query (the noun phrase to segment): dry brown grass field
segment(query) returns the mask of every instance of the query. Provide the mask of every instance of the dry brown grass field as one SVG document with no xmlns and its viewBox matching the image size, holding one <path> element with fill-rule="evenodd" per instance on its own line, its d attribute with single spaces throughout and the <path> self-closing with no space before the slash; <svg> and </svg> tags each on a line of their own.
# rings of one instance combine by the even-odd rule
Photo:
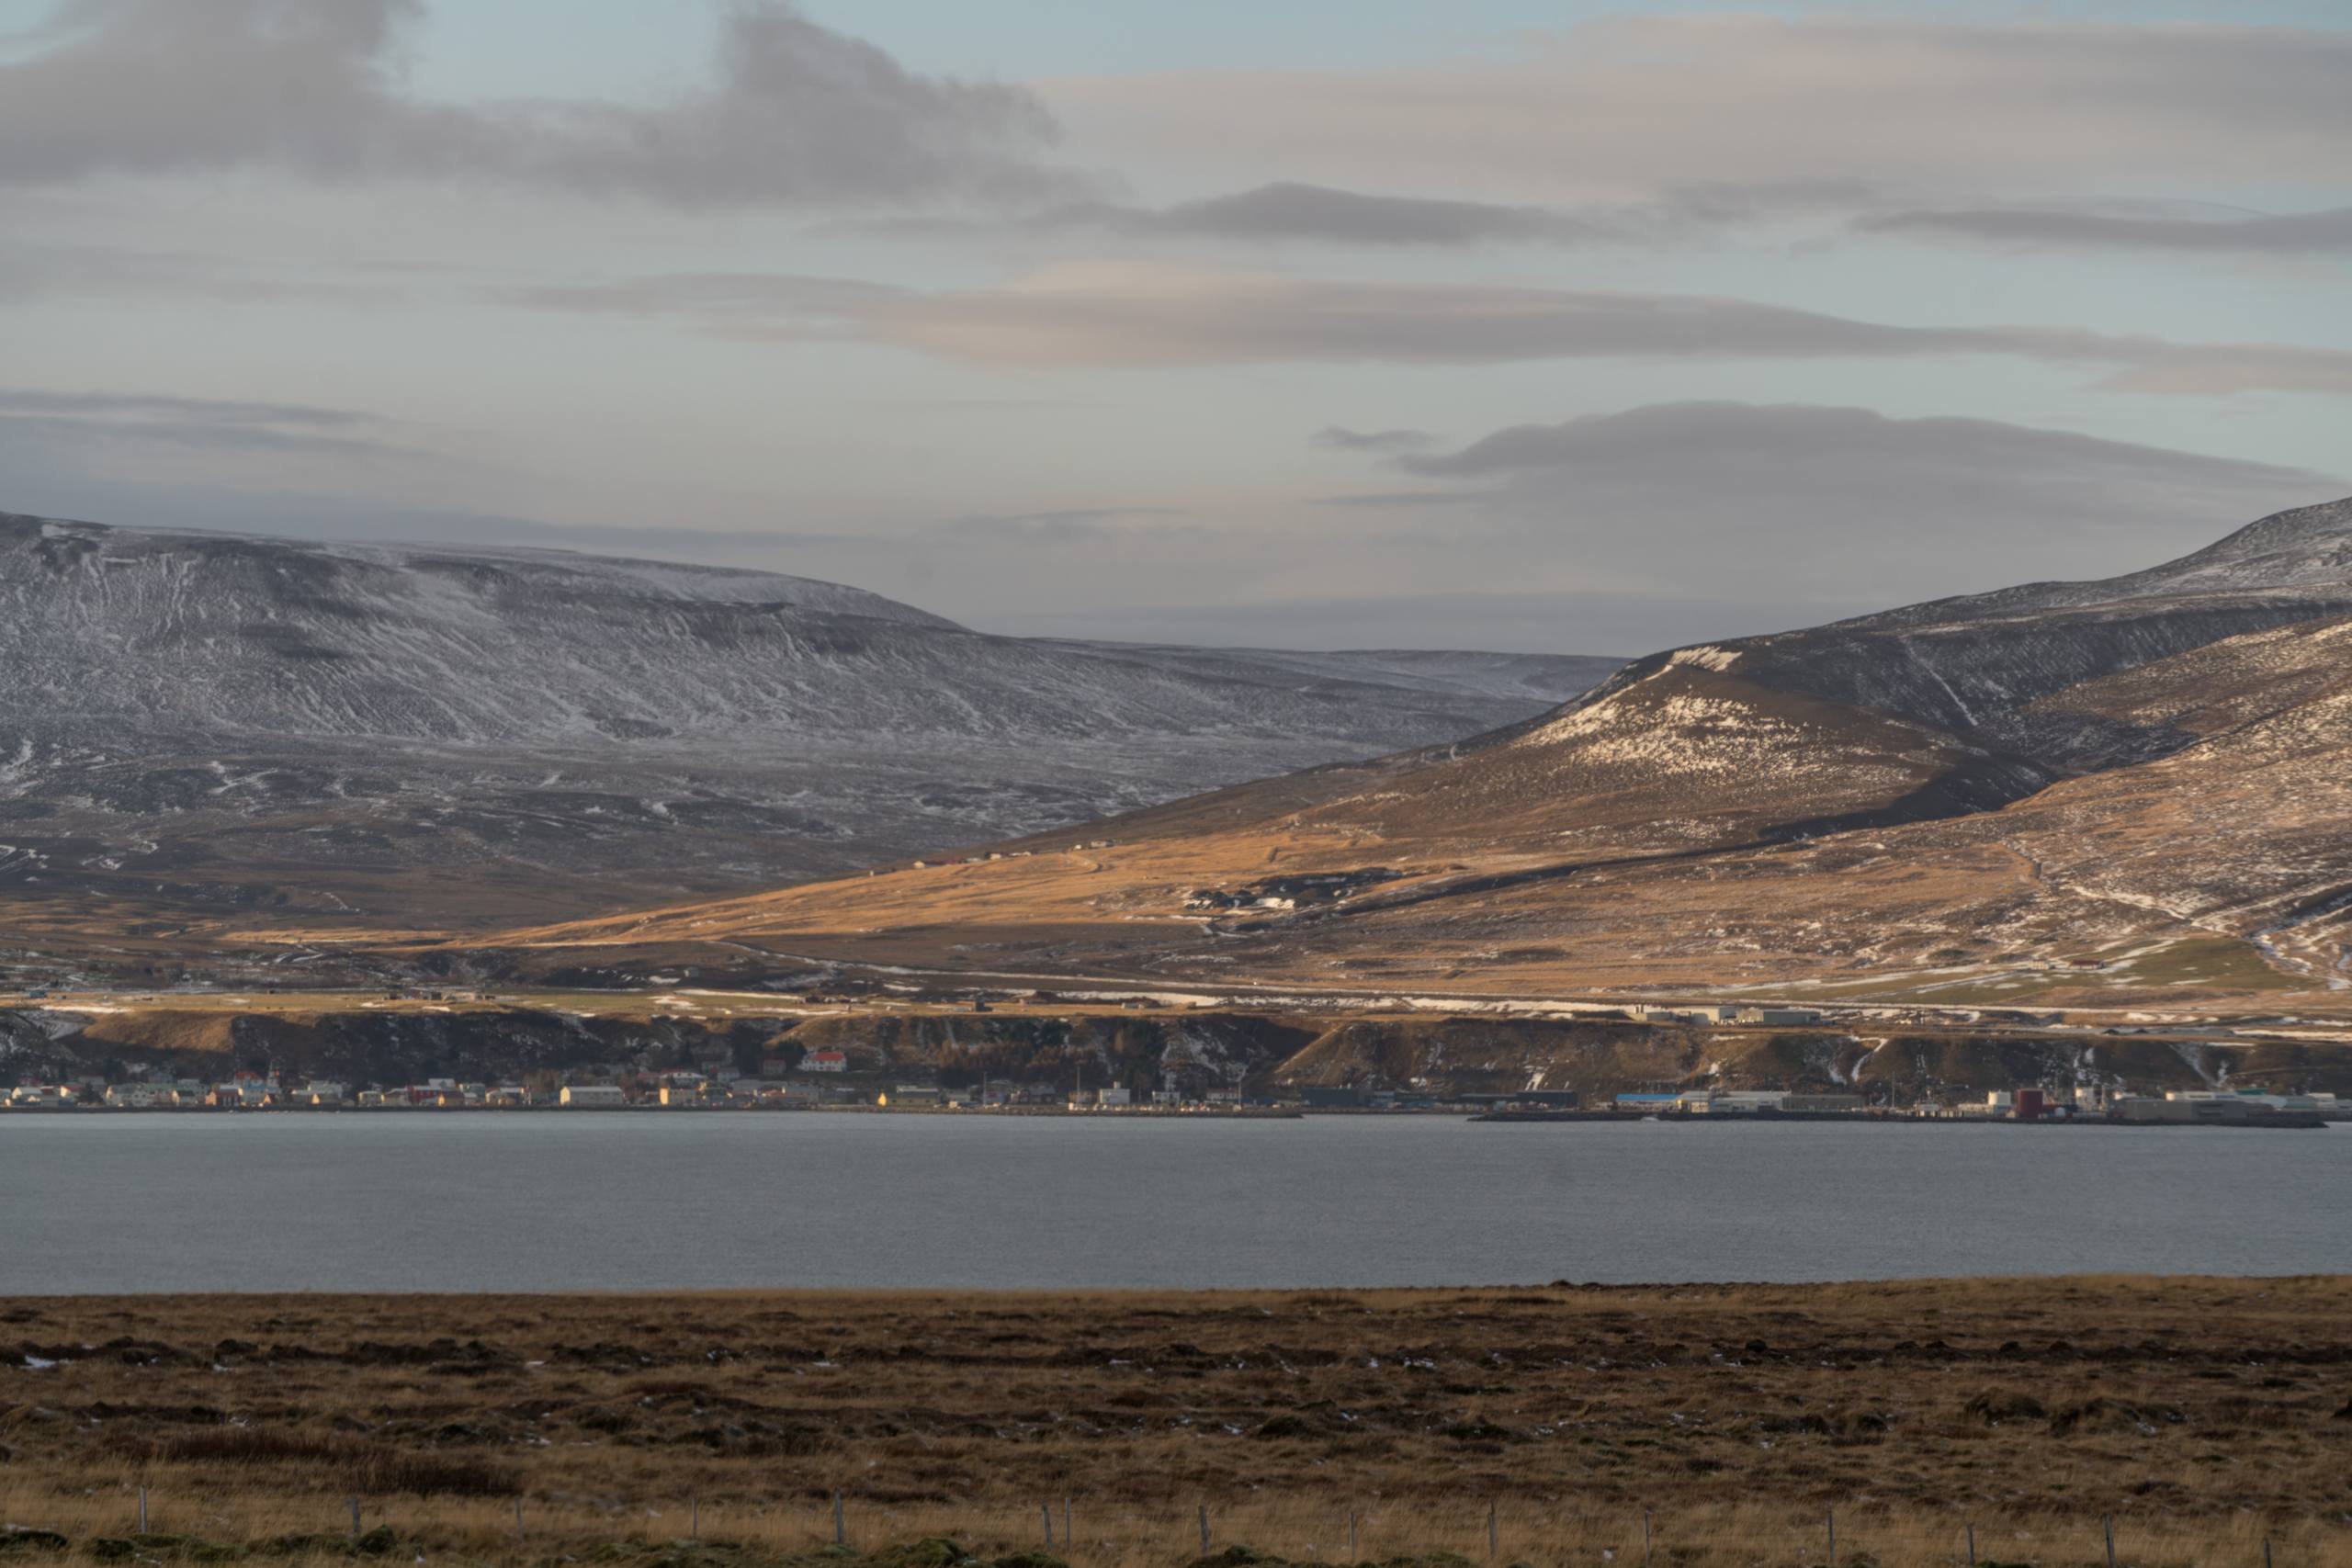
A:
<svg viewBox="0 0 2352 1568">
<path fill-rule="evenodd" d="M 2352 1563 L 2352 1280 L 2077 1279 L 1815 1286 L 1091 1295 L 709 1294 L 668 1296 L 28 1298 L 0 1303 L 0 1522 L 62 1533 L 65 1558 L 170 1560 L 209 1552 L 177 1536 L 288 1556 L 341 1556 L 350 1498 L 398 1538 L 397 1560 L 536 1563 L 657 1558 L 676 1565 L 763 1562 L 830 1545 L 836 1492 L 853 1552 L 946 1536 L 983 1557 L 1042 1548 L 1050 1509 L 1057 1558 L 1103 1568 L 1182 1564 L 1200 1556 L 1199 1508 L 1218 1551 L 1239 1544 L 1299 1563 L 1456 1555 L 1499 1563 L 1821 1563 L 1834 1510 L 1839 1565 L 1961 1562 L 1970 1527 L 1982 1562 L 2101 1564 L 2111 1515 L 2120 1564 L 2159 1566 Z M 144 1486 L 153 1538 L 116 1546 L 132 1533 Z M 29 1537 L 0 1555 L 36 1560 Z"/>
</svg>

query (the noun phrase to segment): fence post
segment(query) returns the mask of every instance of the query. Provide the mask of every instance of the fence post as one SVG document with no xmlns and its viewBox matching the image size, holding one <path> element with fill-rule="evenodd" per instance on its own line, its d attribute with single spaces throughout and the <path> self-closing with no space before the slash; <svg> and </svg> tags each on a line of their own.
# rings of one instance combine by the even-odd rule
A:
<svg viewBox="0 0 2352 1568">
<path fill-rule="evenodd" d="M 1044 1543 L 1046 1550 L 1050 1552 L 1055 1543 L 1052 1508 L 1049 1503 L 1045 1503 L 1040 1505 L 1044 1529 Z"/>
<path fill-rule="evenodd" d="M 1490 1499 L 1487 1535 L 1488 1533 L 1489 1562 L 1498 1560 L 1498 1528 L 1497 1504 Z"/>
<path fill-rule="evenodd" d="M 1650 1510 L 1645 1509 L 1643 1517 L 1644 1531 L 1644 1562 L 1646 1566 L 1652 1560 L 1652 1516 Z"/>
<path fill-rule="evenodd" d="M 2105 1542 L 2106 1561 L 2109 1568 L 2115 1568 L 2115 1551 L 2113 1520 L 2111 1515 L 2105 1515 L 2103 1518 L 2103 1529 Z"/>
<path fill-rule="evenodd" d="M 141 1535 L 149 1534 L 149 1489 L 143 1485 L 139 1489 L 138 1503 L 138 1532 Z"/>
<path fill-rule="evenodd" d="M 1066 1495 L 1064 1498 L 1062 1518 L 1062 1532 L 1063 1547 L 1067 1553 L 1074 1545 L 1074 1536 L 1072 1527 L 1071 1506 L 1069 1497 Z"/>
<path fill-rule="evenodd" d="M 845 1544 L 845 1517 L 842 1493 L 836 1489 L 833 1498 L 834 1544 L 839 1545 Z"/>
<path fill-rule="evenodd" d="M 1204 1557 L 1211 1553 L 1211 1535 L 1208 1511 L 1204 1504 L 1199 1506 L 1198 1517 L 1201 1554 Z"/>
<path fill-rule="evenodd" d="M 361 1520 L 361 1506 L 359 1499 L 355 1496 L 348 1499 L 350 1517 L 350 1533 L 355 1540 L 362 1534 Z"/>
<path fill-rule="evenodd" d="M 1973 1521 L 1966 1526 L 1968 1568 L 1975 1568 L 1977 1559 L 1973 1540 Z"/>
<path fill-rule="evenodd" d="M 1348 1556 L 1351 1563 L 1361 1562 L 1358 1545 L 1357 1516 L 1355 1510 L 1351 1508 L 1348 1512 L 1347 1522 Z"/>
<path fill-rule="evenodd" d="M 2271 1540 L 2266 1536 L 2263 1545 L 2264 1554 L 2264 1568 L 2272 1568 Z"/>
<path fill-rule="evenodd" d="M 1836 1553 L 1835 1517 L 1834 1509 L 1829 1509 L 1826 1516 L 1827 1541 L 1827 1561 L 1828 1568 L 1836 1568 Z"/>
</svg>

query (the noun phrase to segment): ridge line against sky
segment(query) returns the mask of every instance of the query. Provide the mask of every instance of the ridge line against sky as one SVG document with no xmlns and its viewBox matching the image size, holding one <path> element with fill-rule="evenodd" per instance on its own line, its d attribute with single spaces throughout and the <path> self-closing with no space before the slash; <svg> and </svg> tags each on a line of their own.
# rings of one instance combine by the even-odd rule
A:
<svg viewBox="0 0 2352 1568">
<path fill-rule="evenodd" d="M 0 0 L 1 509 L 338 537 L 469 528 L 533 542 L 763 567 L 866 586 L 990 630 L 1297 645 L 1653 648 L 2033 579 L 2103 576 L 2182 553 L 2264 512 L 2352 490 L 2342 437 L 2352 370 L 2352 31 L 2324 5 L 1846 7 L 1395 4 L 1088 7 L 1006 0 L 986 29 L 943 0 L 653 5 L 633 0 Z M 1468 482 L 1445 459 L 1525 430 L 1557 431 L 1549 459 Z"/>
</svg>

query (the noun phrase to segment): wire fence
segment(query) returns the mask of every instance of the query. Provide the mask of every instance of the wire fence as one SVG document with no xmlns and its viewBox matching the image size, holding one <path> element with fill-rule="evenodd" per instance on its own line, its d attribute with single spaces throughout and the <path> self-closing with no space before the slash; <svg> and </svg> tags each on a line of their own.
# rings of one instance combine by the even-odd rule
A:
<svg viewBox="0 0 2352 1568">
<path fill-rule="evenodd" d="M 2352 1563 L 2352 1530 L 2324 1519 L 2299 1520 L 2281 1536 L 2267 1522 L 2155 1516 L 2134 1521 L 2050 1516 L 1995 1522 L 1962 1517 L 1940 1526 L 1920 1516 L 1825 1509 L 1808 1524 L 1787 1510 L 1547 1507 L 1490 1499 L 1476 1506 L 1248 1505 L 1222 1508 L 1204 1500 L 1182 1512 L 1061 1496 L 1040 1499 L 1023 1525 L 1017 1508 L 865 1505 L 836 1489 L 815 1508 L 683 1499 L 664 1506 L 585 1508 L 565 1500 L 388 1498 L 285 1499 L 264 1509 L 243 1509 L 243 1524 L 281 1527 L 263 1537 L 205 1545 L 319 1551 L 338 1538 L 352 1545 L 434 1540 L 473 1549 L 554 1547 L 591 1540 L 725 1544 L 787 1554 L 824 1548 L 866 1553 L 932 1537 L 975 1543 L 972 1551 L 1031 1550 L 1088 1568 L 1244 1556 L 1343 1563 L 1441 1558 L 1501 1568 L 1513 1563 L 1691 1564 L 1715 1562 L 1868 1568 L 1913 1563 L 1992 1568 L 2018 1563 L 2117 1568 L 2345 1568 Z M 0 1525 L 0 1561 L 33 1536 L 56 1551 L 86 1546 L 101 1556 L 168 1557 L 158 1542 L 189 1543 L 204 1531 L 242 1522 L 221 1494 L 164 1499 L 144 1485 L 110 1521 L 98 1499 L 84 1497 L 52 1526 L 31 1521 Z"/>
</svg>

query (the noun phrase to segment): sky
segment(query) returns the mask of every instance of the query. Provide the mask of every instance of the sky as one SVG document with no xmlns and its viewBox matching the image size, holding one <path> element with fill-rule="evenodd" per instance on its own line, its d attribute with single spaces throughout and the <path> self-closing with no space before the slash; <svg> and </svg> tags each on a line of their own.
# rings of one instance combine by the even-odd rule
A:
<svg viewBox="0 0 2352 1568">
<path fill-rule="evenodd" d="M 2031 580 L 2110 575 L 2179 555 L 2266 513 L 2352 492 L 2352 17 L 2341 0 L 1690 6 L 1551 0 L 0 0 L 0 511 L 307 537 L 529 546 L 706 561 L 849 581 L 1004 634 L 1313 648 L 1465 648 L 1629 655 Z"/>
</svg>

